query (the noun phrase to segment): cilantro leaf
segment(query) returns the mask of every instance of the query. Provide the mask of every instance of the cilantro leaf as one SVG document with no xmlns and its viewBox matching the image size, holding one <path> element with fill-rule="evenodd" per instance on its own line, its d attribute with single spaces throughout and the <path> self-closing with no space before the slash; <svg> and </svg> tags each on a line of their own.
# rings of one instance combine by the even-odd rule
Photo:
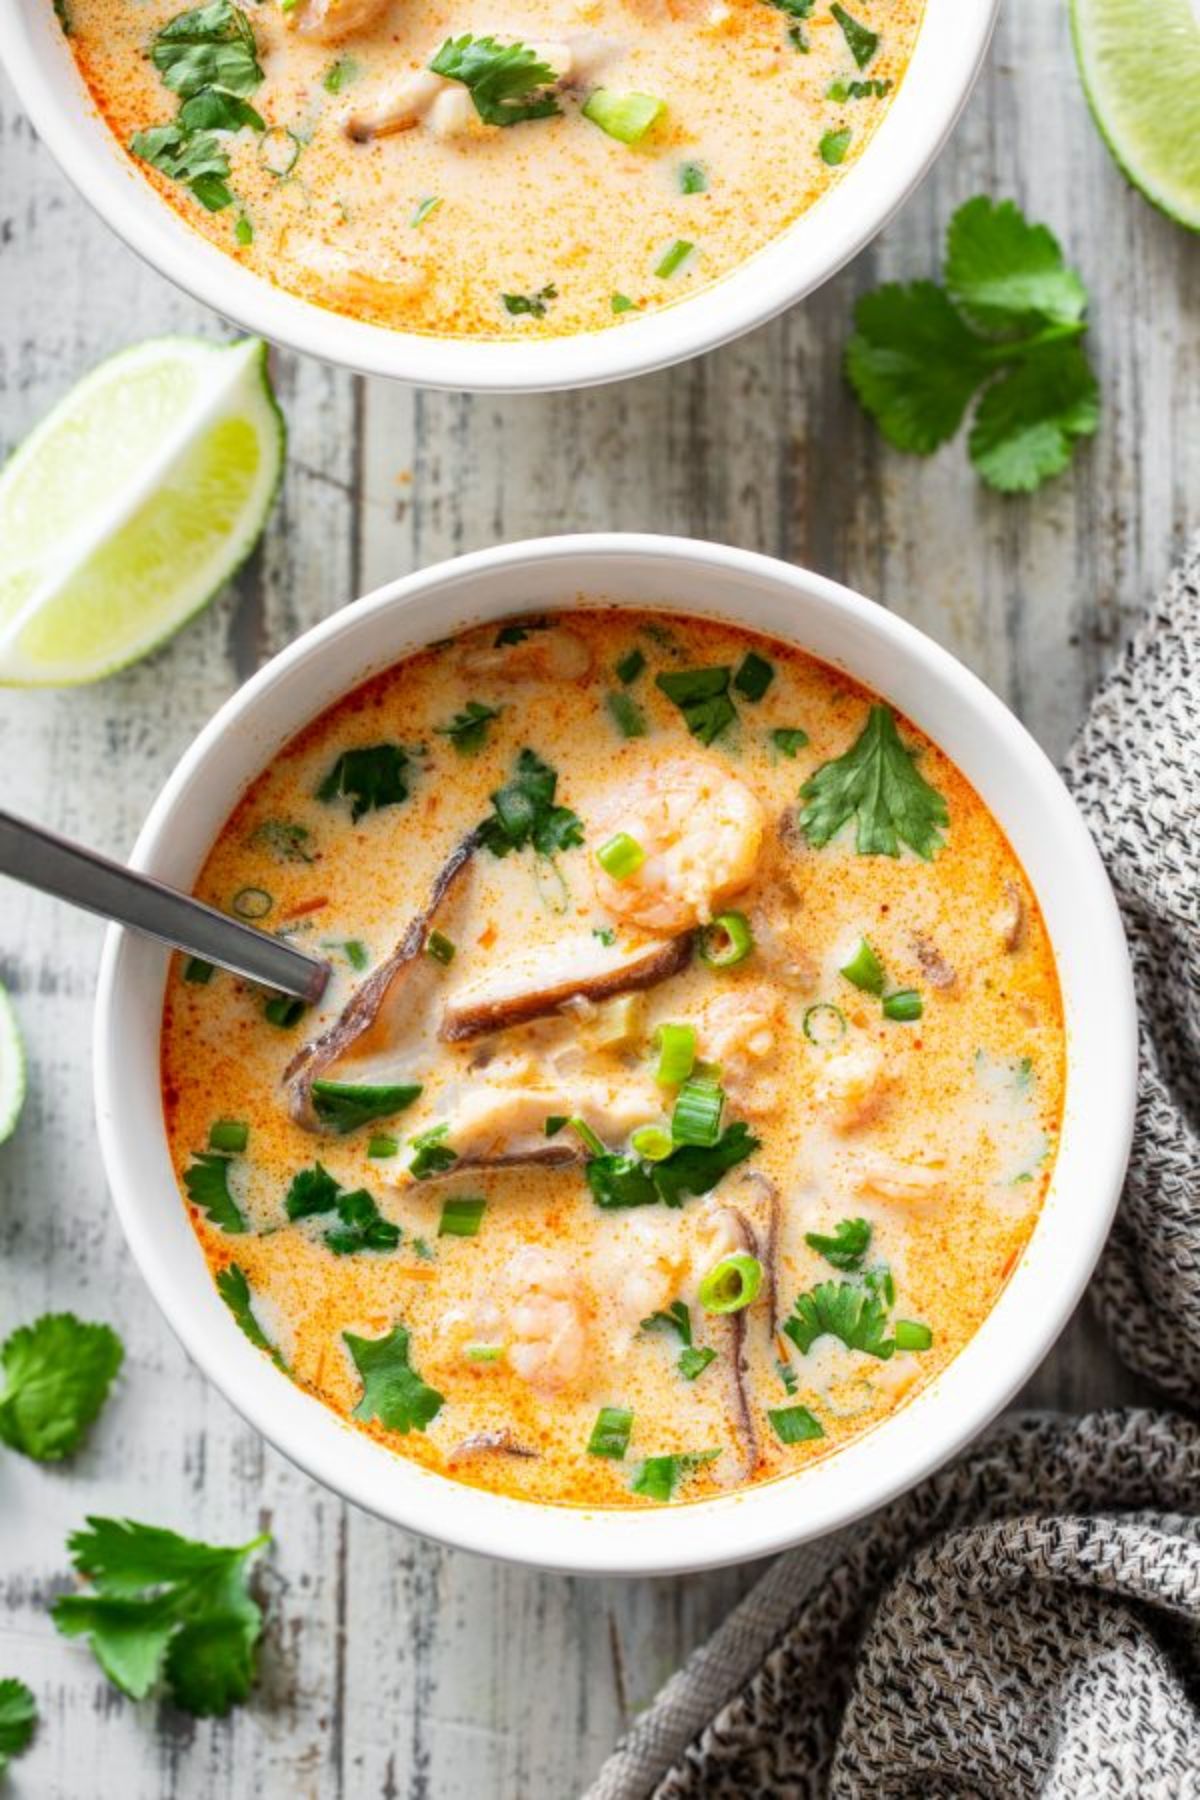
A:
<svg viewBox="0 0 1200 1800">
<path fill-rule="evenodd" d="M 313 852 L 307 847 L 312 834 L 308 828 L 296 822 L 282 819 L 268 819 L 259 824 L 250 835 L 249 843 L 269 849 L 281 863 L 296 862 L 311 864 L 314 860 Z"/>
<path fill-rule="evenodd" d="M 894 1340 L 886 1335 L 888 1326 L 886 1291 L 891 1279 L 869 1275 L 861 1280 L 823 1283 L 797 1299 L 792 1313 L 782 1330 L 804 1355 L 821 1336 L 834 1335 L 848 1348 L 863 1351 L 882 1360 L 889 1360 L 895 1349 Z"/>
<path fill-rule="evenodd" d="M 210 1221 L 228 1234 L 241 1234 L 247 1231 L 246 1221 L 228 1186 L 230 1158 L 226 1155 L 208 1151 L 194 1154 L 192 1165 L 183 1174 L 190 1202 L 204 1210 Z"/>
<path fill-rule="evenodd" d="M 583 824 L 572 810 L 555 804 L 557 772 L 526 747 L 519 752 L 514 777 L 491 795 L 493 815 L 480 826 L 482 844 L 499 858 L 530 844 L 543 856 L 583 843 Z"/>
<path fill-rule="evenodd" d="M 400 1084 L 366 1085 L 314 1080 L 311 1085 L 313 1110 L 320 1121 L 330 1126 L 340 1135 L 345 1135 L 370 1122 L 394 1116 L 412 1104 L 423 1092 L 421 1084 Z"/>
<path fill-rule="evenodd" d="M 541 318 L 546 316 L 549 303 L 558 297 L 558 289 L 552 281 L 534 294 L 519 294 L 501 293 L 500 298 L 506 312 L 511 316 L 530 316 Z"/>
<path fill-rule="evenodd" d="M 1092 370 L 1079 345 L 1064 344 L 1038 351 L 986 390 L 979 404 L 969 437 L 969 452 L 972 462 L 989 485 L 1003 493 L 1032 492 L 1046 479 L 1068 468 L 1077 438 L 1095 433 L 1099 420 L 1099 388 Z"/>
<path fill-rule="evenodd" d="M 870 62 L 878 49 L 879 35 L 855 19 L 836 0 L 830 10 L 841 28 L 847 44 L 857 66 L 860 70 Z"/>
<path fill-rule="evenodd" d="M 336 1256 L 354 1254 L 363 1251 L 386 1252 L 398 1247 L 402 1234 L 400 1226 L 385 1218 L 380 1212 L 373 1196 L 365 1188 L 339 1194 L 336 1207 L 339 1224 L 325 1233 L 325 1244 Z"/>
<path fill-rule="evenodd" d="M 187 1539 L 167 1529 L 126 1520 L 89 1516 L 86 1529 L 73 1533 L 67 1544 L 77 1571 L 92 1582 L 95 1592 L 62 1596 L 51 1609 L 54 1623 L 63 1636 L 87 1636 L 101 1669 L 128 1696 L 141 1700 L 162 1676 L 176 1705 L 198 1717 L 222 1714 L 247 1697 L 255 1675 L 257 1648 L 262 1628 L 262 1612 L 247 1590 L 245 1563 L 270 1538 L 264 1534 L 241 1546 L 215 1546 Z"/>
<path fill-rule="evenodd" d="M 1060 245 L 1048 227 L 1028 222 L 1013 201 L 994 203 L 982 194 L 964 204 L 953 216 L 948 230 L 945 269 L 946 289 L 957 307 L 977 326 L 988 333 L 1027 330 L 1034 315 L 1051 322 L 1073 324 L 1083 318 L 1088 296 L 1079 275 L 1065 265 Z"/>
<path fill-rule="evenodd" d="M 869 1222 L 860 1218 L 847 1218 L 838 1222 L 832 1235 L 805 1233 L 805 1243 L 839 1270 L 850 1271 L 860 1267 L 868 1251 L 872 1237 L 872 1228 Z"/>
<path fill-rule="evenodd" d="M 33 1737 L 37 1721 L 37 1709 L 33 1694 L 25 1684 L 14 1677 L 0 1679 L 0 1776 L 4 1772 L 11 1758 L 21 1755 L 27 1748 Z"/>
<path fill-rule="evenodd" d="M 698 1468 L 717 1459 L 722 1452 L 716 1449 L 699 1452 L 649 1457 L 641 1464 L 631 1484 L 631 1492 L 664 1504 L 671 1500 L 680 1481 Z"/>
<path fill-rule="evenodd" d="M 129 142 L 131 152 L 171 178 L 186 183 L 209 211 L 219 211 L 233 202 L 233 195 L 225 182 L 231 171 L 228 158 L 219 141 L 208 132 L 188 133 L 177 122 L 135 133 Z"/>
<path fill-rule="evenodd" d="M 310 1169 L 301 1170 L 293 1177 L 285 1198 L 285 1209 L 288 1219 L 293 1221 L 305 1217 L 329 1212 L 334 1209 L 340 1189 L 337 1180 L 318 1162 Z"/>
<path fill-rule="evenodd" d="M 253 92 L 263 79 L 263 72 L 257 61 L 255 35 L 246 14 L 226 0 L 212 0 L 211 4 L 176 15 L 154 36 L 149 57 L 169 88 L 186 100 L 205 88 L 216 87 L 243 98 Z"/>
<path fill-rule="evenodd" d="M 286 1371 L 287 1366 L 279 1351 L 266 1335 L 252 1310 L 252 1296 L 246 1274 L 235 1262 L 222 1270 L 216 1277 L 216 1286 L 221 1297 L 229 1308 L 242 1332 L 256 1347 L 266 1352 L 281 1370 Z"/>
<path fill-rule="evenodd" d="M 585 1166 L 585 1175 L 596 1204 L 607 1209 L 621 1209 L 662 1202 L 671 1207 L 681 1206 L 687 1197 L 706 1194 L 715 1188 L 726 1172 L 752 1155 L 760 1144 L 743 1121 L 726 1127 L 716 1144 L 708 1146 L 678 1145 L 665 1159 L 653 1163 L 628 1155 L 605 1153 L 590 1157 Z"/>
<path fill-rule="evenodd" d="M 0 1364 L 6 1381 L 0 1397 L 0 1441 L 39 1462 L 57 1461 L 77 1450 L 100 1410 L 123 1359 L 122 1342 L 107 1325 L 82 1322 L 71 1313 L 43 1315 L 31 1325 L 15 1329 L 0 1347 Z"/>
<path fill-rule="evenodd" d="M 501 709 L 489 706 L 474 700 L 468 700 L 463 710 L 455 714 L 448 725 L 433 728 L 436 732 L 449 738 L 460 755 L 472 755 L 481 750 L 486 741 L 488 724 L 500 716 Z"/>
<path fill-rule="evenodd" d="M 348 750 L 340 755 L 317 789 L 317 798 L 327 803 L 343 797 L 352 799 L 351 818 L 354 824 L 368 812 L 403 802 L 409 795 L 407 779 L 409 759 L 407 750 L 391 742 Z"/>
<path fill-rule="evenodd" d="M 667 672 L 655 677 L 656 685 L 681 711 L 692 735 L 705 745 L 710 745 L 739 716 L 728 692 L 733 672 L 729 666 L 711 666 Z"/>
<path fill-rule="evenodd" d="M 819 767 L 800 789 L 805 804 L 798 823 L 816 849 L 825 846 L 852 816 L 856 817 L 856 847 L 858 854 L 899 856 L 901 841 L 926 860 L 931 860 L 943 843 L 940 829 L 948 825 L 949 815 L 944 796 L 922 777 L 914 762 L 918 752 L 902 743 L 890 708 L 875 703 L 860 736 L 847 752 Z"/>
<path fill-rule="evenodd" d="M 428 65 L 433 72 L 467 86 L 479 117 L 487 124 L 502 127 L 558 115 L 562 110 L 553 92 L 538 92 L 553 87 L 559 78 L 557 72 L 540 58 L 536 51 L 520 43 L 500 44 L 491 36 L 476 37 L 468 33 L 456 39 L 449 37 Z"/>
<path fill-rule="evenodd" d="M 640 1326 L 644 1331 L 663 1327 L 676 1332 L 684 1346 L 690 1347 L 693 1342 L 689 1308 L 682 1300 L 675 1300 L 667 1311 L 658 1311 L 642 1321 Z"/>
<path fill-rule="evenodd" d="M 948 228 L 945 288 L 928 281 L 882 287 L 859 300 L 845 364 L 850 384 L 889 442 L 902 450 L 928 455 L 956 433 L 975 397 L 981 394 L 969 442 L 971 459 L 984 481 L 1000 492 L 1030 491 L 1065 468 L 1079 439 L 1096 431 L 1099 415 L 1098 390 L 1078 340 L 1085 331 L 1086 291 L 1077 273 L 1066 266 L 1057 240 L 1046 227 L 1028 222 L 1014 204 L 979 196 L 958 209 Z"/>
<path fill-rule="evenodd" d="M 444 1122 L 415 1135 L 410 1141 L 413 1153 L 408 1166 L 408 1172 L 415 1180 L 422 1181 L 449 1170 L 458 1161 L 458 1153 L 446 1142 L 449 1132 L 449 1122 Z"/>
<path fill-rule="evenodd" d="M 343 1331 L 343 1338 L 363 1382 L 363 1394 L 353 1410 L 353 1416 L 366 1421 L 377 1419 L 385 1428 L 406 1435 L 413 1429 L 423 1431 L 441 1409 L 443 1396 L 421 1380 L 409 1361 L 409 1332 L 401 1325 L 397 1325 L 382 1338 L 368 1339 Z"/>
</svg>

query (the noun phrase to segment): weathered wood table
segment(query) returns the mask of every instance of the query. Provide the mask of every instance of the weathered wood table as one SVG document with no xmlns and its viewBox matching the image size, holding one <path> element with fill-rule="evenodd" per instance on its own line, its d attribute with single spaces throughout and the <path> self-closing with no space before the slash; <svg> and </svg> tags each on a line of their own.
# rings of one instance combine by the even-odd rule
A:
<svg viewBox="0 0 1200 1800">
<path fill-rule="evenodd" d="M 732 348 L 657 377 L 580 395 L 496 400 L 407 391 L 281 354 L 275 372 L 291 435 L 286 481 L 263 546 L 230 593 L 153 660 L 97 687 L 67 693 L 6 691 L 0 703 L 0 802 L 116 854 L 126 851 L 165 773 L 215 707 L 272 652 L 334 608 L 393 575 L 499 539 L 577 528 L 629 527 L 726 539 L 810 564 L 874 595 L 946 643 L 1006 697 L 1053 755 L 1061 754 L 1115 646 L 1200 519 L 1200 245 L 1125 189 L 1090 122 L 1075 75 L 1061 0 L 1009 0 L 982 84 L 938 168 L 876 246 L 811 301 Z M 411 1538 L 345 1506 L 268 1450 L 189 1364 L 131 1264 L 105 1194 L 92 1121 L 88 1040 L 100 927 L 8 883 L 0 889 L 0 971 L 15 996 L 32 1056 L 32 1090 L 18 1136 L 0 1152 L 0 1328 L 55 1307 L 114 1322 L 127 1342 L 127 1369 L 88 1450 L 68 1466 L 44 1470 L 0 1450 L 0 1674 L 20 1674 L 40 1695 L 43 1721 L 34 1750 L 12 1769 L 13 1796 L 53 1800 L 163 1800 L 176 1796 L 404 1796 L 408 1800 L 561 1800 L 580 1790 L 624 1725 L 753 1579 L 751 1569 L 680 1580 L 587 1583 L 500 1568 Z M 1102 433 L 1066 476 L 1027 502 L 986 496 L 957 446 L 927 464 L 887 452 L 844 388 L 838 363 L 854 295 L 880 278 L 932 274 L 951 207 L 978 190 L 1015 198 L 1058 232 L 1095 297 L 1091 341 L 1105 398 Z M 117 1696 L 84 1651 L 55 1636 L 45 1606 L 66 1583 L 66 1534 L 92 1511 L 148 1518 L 223 1542 L 267 1525 L 277 1538 L 265 1574 L 271 1618 L 260 1691 L 227 1722 L 201 1724 Z M 62 177 L 7 88 L 0 92 L 0 446 L 6 452 L 65 388 L 103 355 L 142 335 L 224 329 L 125 250 Z M 1080 1317 L 1030 1387 L 1035 1403 L 1075 1409 L 1137 1395 L 1087 1320 Z"/>
</svg>

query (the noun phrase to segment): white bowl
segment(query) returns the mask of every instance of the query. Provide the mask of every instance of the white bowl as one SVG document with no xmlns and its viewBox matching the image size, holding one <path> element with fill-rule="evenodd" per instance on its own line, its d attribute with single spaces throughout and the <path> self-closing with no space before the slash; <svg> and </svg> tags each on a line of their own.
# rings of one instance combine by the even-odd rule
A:
<svg viewBox="0 0 1200 1800">
<path fill-rule="evenodd" d="M 169 1321 L 194 1359 L 261 1433 L 316 1478 L 384 1518 L 460 1547 L 551 1568 L 594 1573 L 666 1573 L 748 1559 L 817 1536 L 872 1510 L 937 1467 L 995 1415 L 1039 1363 L 1075 1306 L 1103 1245 L 1119 1190 L 1131 1137 L 1135 1082 L 1135 1010 L 1126 944 L 1103 866 L 1075 807 L 1049 760 L 999 700 L 949 654 L 893 614 L 825 578 L 738 549 L 654 536 L 592 535 L 534 541 L 466 556 L 393 583 L 331 617 L 284 650 L 218 711 L 164 787 L 136 844 L 134 865 L 188 887 L 236 800 L 281 745 L 342 693 L 416 648 L 473 623 L 520 610 L 554 611 L 589 596 L 734 620 L 792 642 L 860 679 L 914 719 L 957 763 L 1004 828 L 1038 895 L 1057 958 L 1068 1031 L 1068 1077 L 1062 1139 L 1049 1195 L 1022 1260 L 980 1330 L 935 1382 L 876 1428 L 811 1469 L 729 1496 L 670 1507 L 620 1510 L 553 1508 L 466 1487 L 390 1452 L 291 1383 L 247 1342 L 218 1296 L 177 1189 L 168 1155 L 159 1090 L 159 1035 L 167 957 L 162 948 L 112 927 L 104 948 L 95 1021 L 95 1086 L 101 1148 L 115 1203 L 133 1253 Z"/>
<path fill-rule="evenodd" d="M 145 180 L 93 107 L 56 20 L 51 0 L 0 0 L 0 54 L 33 124 L 75 185 L 124 241 L 179 286 L 244 328 L 329 362 L 426 386 L 485 391 L 531 391 L 592 385 L 659 368 L 713 348 L 764 322 L 824 282 L 873 237 L 926 173 L 968 97 L 988 42 L 999 0 L 926 0 L 926 14 L 907 75 L 869 147 L 820 202 L 777 239 L 716 285 L 663 310 L 605 330 L 558 339 L 485 341 L 417 335 L 354 321 L 285 292 L 241 266 L 191 229 Z"/>
</svg>

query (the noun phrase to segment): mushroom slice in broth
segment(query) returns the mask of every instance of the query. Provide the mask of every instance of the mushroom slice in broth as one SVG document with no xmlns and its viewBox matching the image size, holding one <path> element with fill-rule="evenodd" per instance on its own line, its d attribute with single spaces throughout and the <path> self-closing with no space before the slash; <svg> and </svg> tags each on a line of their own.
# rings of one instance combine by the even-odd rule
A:
<svg viewBox="0 0 1200 1800">
<path fill-rule="evenodd" d="M 543 1017 L 576 1000 L 600 1001 L 657 985 L 686 969 L 691 956 L 692 934 L 626 946 L 605 944 L 592 930 L 564 933 L 551 947 L 540 943 L 523 947 L 470 982 L 459 987 L 446 1004 L 440 1034 L 447 1043 L 465 1041 Z"/>
</svg>

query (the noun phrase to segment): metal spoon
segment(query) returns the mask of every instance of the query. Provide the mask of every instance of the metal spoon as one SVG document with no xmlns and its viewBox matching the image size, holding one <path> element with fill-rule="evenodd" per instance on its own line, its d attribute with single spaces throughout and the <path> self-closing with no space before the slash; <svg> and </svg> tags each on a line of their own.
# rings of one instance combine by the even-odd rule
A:
<svg viewBox="0 0 1200 1800">
<path fill-rule="evenodd" d="M 0 810 L 0 873 L 276 990 L 313 1004 L 321 997 L 330 974 L 330 964 L 307 955 L 280 938 L 258 931 L 151 877 L 137 872 Z"/>
</svg>

